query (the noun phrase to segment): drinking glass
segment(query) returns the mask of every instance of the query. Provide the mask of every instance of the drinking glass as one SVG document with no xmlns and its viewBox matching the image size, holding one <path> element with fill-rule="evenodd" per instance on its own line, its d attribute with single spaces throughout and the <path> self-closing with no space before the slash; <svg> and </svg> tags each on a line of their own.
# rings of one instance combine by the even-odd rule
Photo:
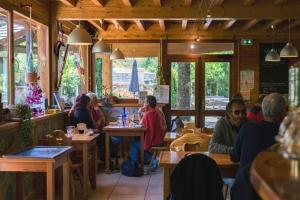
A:
<svg viewBox="0 0 300 200">
<path fill-rule="evenodd" d="M 67 135 L 68 137 L 72 137 L 74 133 L 74 128 L 76 127 L 72 126 L 66 126 Z"/>
</svg>

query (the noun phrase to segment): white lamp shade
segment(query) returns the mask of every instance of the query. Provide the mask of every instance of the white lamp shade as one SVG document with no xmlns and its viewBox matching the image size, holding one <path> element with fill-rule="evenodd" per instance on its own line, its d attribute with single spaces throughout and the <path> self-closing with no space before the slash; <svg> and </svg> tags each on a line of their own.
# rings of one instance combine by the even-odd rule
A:
<svg viewBox="0 0 300 200">
<path fill-rule="evenodd" d="M 281 51 L 280 53 L 280 57 L 286 57 L 284 58 L 291 57 L 298 57 L 298 52 L 296 48 L 289 42 L 288 42 Z"/>
<path fill-rule="evenodd" d="M 270 62 L 276 62 L 280 61 L 280 57 L 279 54 L 274 50 L 276 49 L 271 49 L 265 57 L 265 61 Z"/>
<path fill-rule="evenodd" d="M 68 39 L 68 44 L 71 45 L 92 45 L 92 39 L 88 32 L 80 25 L 79 25 L 69 34 Z"/>
<path fill-rule="evenodd" d="M 92 53 L 111 53 L 111 51 L 109 45 L 106 44 L 103 40 L 99 40 L 99 41 L 95 43 L 92 49 Z"/>
<path fill-rule="evenodd" d="M 110 56 L 110 60 L 121 59 L 125 59 L 125 57 L 123 53 L 117 48 L 112 52 L 112 54 Z"/>
</svg>

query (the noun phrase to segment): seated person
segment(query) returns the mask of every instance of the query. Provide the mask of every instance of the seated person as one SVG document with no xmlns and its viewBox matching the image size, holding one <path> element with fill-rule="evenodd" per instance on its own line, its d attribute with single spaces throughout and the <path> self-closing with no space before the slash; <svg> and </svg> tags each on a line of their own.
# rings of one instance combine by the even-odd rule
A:
<svg viewBox="0 0 300 200">
<path fill-rule="evenodd" d="M 262 122 L 264 119 L 262 111 L 261 106 L 263 100 L 266 95 L 260 95 L 257 100 L 256 103 L 247 114 L 247 118 L 251 121 Z"/>
<path fill-rule="evenodd" d="M 238 132 L 241 126 L 246 120 L 246 107 L 243 100 L 239 99 L 232 99 L 228 104 L 226 107 L 226 112 L 225 116 L 218 120 L 213 131 L 213 133 L 209 146 L 209 152 L 218 153 L 230 153 L 233 147 L 235 142 L 238 135 Z"/>
<path fill-rule="evenodd" d="M 285 99 L 281 95 L 277 93 L 273 93 L 266 96 L 262 103 L 262 110 L 264 117 L 264 122 L 249 122 L 244 125 L 240 130 L 237 140 L 233 149 L 230 155 L 232 161 L 236 162 L 240 162 L 239 169 L 236 176 L 236 181 L 233 186 L 231 192 L 231 199 L 257 199 L 255 192 L 251 185 L 249 178 L 249 170 L 252 163 L 258 153 L 276 143 L 274 138 L 277 134 L 279 130 L 279 126 L 286 114 L 286 110 L 287 106 Z"/>
<path fill-rule="evenodd" d="M 104 160 L 105 150 L 105 136 L 103 130 L 102 130 L 107 123 L 103 113 L 98 104 L 98 102 L 97 97 L 95 93 L 88 93 L 87 95 L 90 99 L 90 108 L 91 116 L 94 126 L 100 133 L 100 135 L 97 139 L 99 153 L 98 155 L 100 160 Z M 110 153 L 111 157 L 117 157 L 121 140 L 117 137 L 110 137 Z M 115 168 L 117 167 L 112 167 Z"/>
<path fill-rule="evenodd" d="M 145 111 L 144 115 L 143 116 L 140 121 L 140 124 L 147 129 L 145 133 L 144 145 L 145 155 L 145 159 L 144 157 L 145 163 L 146 163 L 150 162 L 152 155 L 149 151 L 149 149 L 153 146 L 161 146 L 163 143 L 163 138 L 165 133 L 164 122 L 161 111 L 160 111 L 156 107 L 156 98 L 153 96 L 148 95 L 146 100 L 146 104 L 145 105 L 141 110 Z M 138 161 L 140 149 L 140 141 L 137 139 L 135 139 L 132 144 L 130 152 L 131 160 L 136 161 Z"/>
<path fill-rule="evenodd" d="M 88 129 L 94 129 L 94 125 L 91 117 L 90 110 L 90 98 L 84 94 L 81 94 L 76 100 L 76 105 L 74 106 L 73 115 L 73 116 L 71 120 L 72 125 L 77 126 L 78 123 L 85 123 Z"/>
</svg>

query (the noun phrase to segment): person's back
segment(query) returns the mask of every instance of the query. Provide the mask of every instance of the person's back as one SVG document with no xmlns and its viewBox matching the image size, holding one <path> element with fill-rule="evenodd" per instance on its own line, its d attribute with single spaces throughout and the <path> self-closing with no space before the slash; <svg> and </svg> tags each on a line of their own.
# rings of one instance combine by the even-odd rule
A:
<svg viewBox="0 0 300 200">
<path fill-rule="evenodd" d="M 264 122 L 249 122 L 245 124 L 241 127 L 240 133 L 243 133 L 238 136 L 237 142 L 240 142 L 240 148 L 234 148 L 234 149 L 231 153 L 231 159 L 236 162 L 240 161 L 240 168 L 242 168 L 248 164 L 252 163 L 252 162 L 258 153 L 272 145 L 275 144 L 275 135 L 277 135 L 279 127 L 279 124 L 268 122 L 262 121 Z M 241 155 L 239 156 L 236 155 Z"/>
<path fill-rule="evenodd" d="M 155 145 L 159 145 L 163 143 L 164 132 L 164 128 L 162 126 L 162 121 L 160 112 L 156 111 L 158 110 L 154 108 L 150 108 L 145 114 L 143 118 L 141 123 L 143 127 L 144 127 L 147 129 L 146 131 L 144 143 L 144 149 L 146 150 L 150 148 L 151 146 Z"/>
</svg>

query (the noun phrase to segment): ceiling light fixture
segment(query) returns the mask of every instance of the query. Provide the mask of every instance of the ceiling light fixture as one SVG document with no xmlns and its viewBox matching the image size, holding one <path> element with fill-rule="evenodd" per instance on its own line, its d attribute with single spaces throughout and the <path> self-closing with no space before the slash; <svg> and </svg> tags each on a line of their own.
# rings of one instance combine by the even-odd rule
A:
<svg viewBox="0 0 300 200">
<path fill-rule="evenodd" d="M 110 54 L 111 52 L 111 50 L 108 44 L 103 41 L 101 37 L 100 40 L 95 43 L 92 49 L 92 53 L 101 53 Z"/>
<path fill-rule="evenodd" d="M 288 35 L 289 33 L 288 37 L 288 41 L 287 43 L 283 48 L 280 53 L 280 57 L 288 58 L 291 57 L 298 57 L 298 52 L 296 48 L 294 47 L 290 41 L 290 17 L 289 19 L 289 24 L 288 27 L 289 25 L 288 29 L 289 29 Z"/>
<path fill-rule="evenodd" d="M 66 42 L 70 45 L 92 45 L 92 39 L 88 32 L 81 26 L 80 21 L 78 26 L 70 33 L 68 37 L 68 42 Z"/>
<path fill-rule="evenodd" d="M 110 56 L 110 60 L 125 59 L 125 57 L 123 53 L 121 53 L 123 52 L 118 49 L 120 48 L 116 48 L 112 53 Z M 119 29 L 119 25 L 117 24 L 116 23 L 116 28 Z M 118 44 L 118 41 L 117 42 Z"/>
<path fill-rule="evenodd" d="M 272 47 L 270 51 L 269 51 L 265 57 L 265 61 L 268 62 L 276 62 L 280 61 L 280 57 L 279 55 L 274 48 L 274 40 L 273 42 L 274 36 L 274 25 L 271 25 L 272 33 Z"/>
</svg>

